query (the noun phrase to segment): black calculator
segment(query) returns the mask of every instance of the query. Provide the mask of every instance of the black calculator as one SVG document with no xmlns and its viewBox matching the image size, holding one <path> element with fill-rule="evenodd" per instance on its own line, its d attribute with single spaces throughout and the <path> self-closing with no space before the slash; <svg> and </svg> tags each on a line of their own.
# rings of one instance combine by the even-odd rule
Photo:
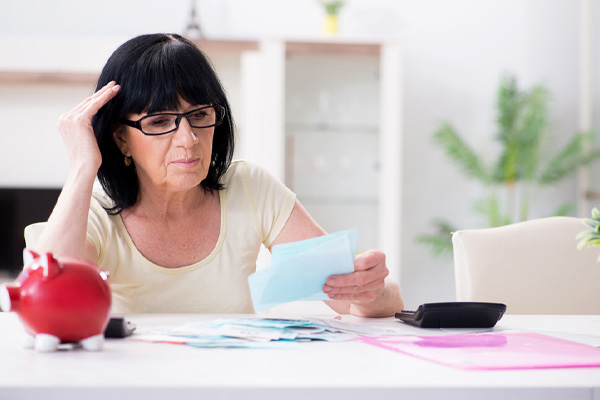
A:
<svg viewBox="0 0 600 400">
<path fill-rule="evenodd" d="M 494 327 L 497 321 L 501 319 L 506 310 L 506 305 L 499 303 L 477 302 L 446 302 L 444 303 L 428 303 L 420 305 L 416 311 L 403 310 L 395 315 L 396 318 L 408 324 L 423 328 L 487 328 Z"/>
<path fill-rule="evenodd" d="M 132 334 L 136 328 L 135 324 L 132 323 L 123 317 L 121 316 L 111 316 L 104 332 L 104 336 L 107 338 L 124 338 Z"/>
</svg>

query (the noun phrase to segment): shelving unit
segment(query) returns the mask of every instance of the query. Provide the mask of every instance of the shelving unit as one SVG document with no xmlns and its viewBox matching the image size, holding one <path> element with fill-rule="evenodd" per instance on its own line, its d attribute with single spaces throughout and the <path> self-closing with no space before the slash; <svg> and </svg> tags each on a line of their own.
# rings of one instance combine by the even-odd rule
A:
<svg viewBox="0 0 600 400">
<path fill-rule="evenodd" d="M 0 84 L 8 84 L 17 85 L 21 84 L 34 85 L 39 85 L 54 84 L 79 85 L 94 84 L 98 78 L 98 74 L 90 73 L 49 72 L 35 71 L 30 72 L 20 71 L 0 71 Z"/>
<path fill-rule="evenodd" d="M 330 231 L 353 227 L 359 228 L 359 251 L 377 247 L 386 253 L 388 266 L 394 279 L 400 279 L 401 208 L 402 86 L 401 46 L 398 42 L 306 41 L 271 40 L 260 41 L 257 51 L 242 57 L 242 73 L 259 79 L 245 80 L 244 127 L 241 134 L 244 153 L 249 159 L 258 160 L 296 192 L 299 199 L 315 219 Z"/>
<path fill-rule="evenodd" d="M 30 71 L 0 70 L 0 85 L 7 84 L 38 84 L 42 85 L 47 84 L 70 84 L 74 85 L 89 84 L 94 84 L 98 78 L 99 72 L 95 73 L 72 71 Z M 239 54 L 246 51 L 256 51 L 258 48 L 258 41 L 230 40 L 214 40 L 203 39 L 192 41 L 207 54 L 217 54 L 230 53 Z"/>
</svg>

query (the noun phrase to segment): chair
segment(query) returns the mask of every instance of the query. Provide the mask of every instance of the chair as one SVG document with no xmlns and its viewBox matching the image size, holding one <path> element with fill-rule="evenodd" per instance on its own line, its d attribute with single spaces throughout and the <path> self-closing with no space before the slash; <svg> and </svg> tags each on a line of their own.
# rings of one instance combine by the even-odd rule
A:
<svg viewBox="0 0 600 400">
<path fill-rule="evenodd" d="M 495 228 L 466 230 L 460 230 L 453 234 L 453 239 L 457 301 L 470 301 L 499 302 L 507 305 L 507 314 L 600 314 L 600 263 L 595 262 L 600 253 L 600 248 L 585 248 L 577 250 L 576 234 L 587 229 L 581 219 L 566 217 L 549 217 Z"/>
</svg>

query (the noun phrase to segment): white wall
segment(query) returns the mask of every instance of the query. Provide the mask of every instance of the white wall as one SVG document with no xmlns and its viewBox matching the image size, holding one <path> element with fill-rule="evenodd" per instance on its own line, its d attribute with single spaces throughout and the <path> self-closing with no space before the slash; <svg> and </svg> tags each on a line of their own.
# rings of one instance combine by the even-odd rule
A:
<svg viewBox="0 0 600 400">
<path fill-rule="evenodd" d="M 414 236 L 429 230 L 432 218 L 445 215 L 461 229 L 483 226 L 473 215 L 470 203 L 481 194 L 481 189 L 452 166 L 432 141 L 432 134 L 441 121 L 450 121 L 475 148 L 495 157 L 492 139 L 495 132 L 495 94 L 501 72 L 514 72 L 524 87 L 544 82 L 553 94 L 551 109 L 551 134 L 559 144 L 565 143 L 577 129 L 579 66 L 579 37 L 580 1 L 570 0 L 348 0 L 341 22 L 342 36 L 393 36 L 403 38 L 405 55 L 404 73 L 405 131 L 403 162 L 404 173 L 402 289 L 409 309 L 421 303 L 454 299 L 452 260 L 434 260 L 425 248 L 414 243 Z M 116 43 L 136 34 L 157 31 L 181 31 L 187 20 L 187 1 L 152 0 L 87 2 L 72 0 L 0 1 L 0 69 L 60 68 L 65 65 L 86 70 L 102 64 Z M 0 86 L 0 186 L 17 185 L 33 174 L 38 184 L 60 185 L 67 171 L 60 142 L 55 131 L 55 118 L 90 90 L 84 87 L 68 87 L 56 96 L 49 94 L 52 87 Z M 320 35 L 321 13 L 316 0 L 199 0 L 199 10 L 205 34 L 214 37 L 258 38 L 267 36 L 312 37 Z M 531 217 L 548 215 L 563 201 L 575 201 L 575 183 L 574 179 L 538 194 Z M 73 54 L 61 45 L 61 37 L 72 35 L 89 44 L 89 52 Z M 33 159 L 45 166 L 31 169 L 27 164 Z M 36 106 L 44 110 L 30 115 L 27 111 Z"/>
<path fill-rule="evenodd" d="M 433 217 L 445 217 L 460 229 L 486 226 L 472 212 L 472 202 L 483 194 L 479 185 L 468 179 L 453 166 L 433 143 L 431 135 L 441 121 L 451 122 L 476 150 L 488 154 L 491 160 L 497 156 L 492 139 L 496 133 L 495 95 L 499 77 L 503 72 L 515 72 L 524 88 L 540 82 L 546 84 L 552 94 L 550 135 L 560 144 L 564 144 L 577 130 L 579 70 L 579 2 L 562 0 L 524 1 L 452 1 L 453 9 L 438 18 L 428 19 L 424 17 L 406 35 L 405 99 L 404 208 L 404 227 L 402 288 L 408 304 L 414 304 L 429 301 L 454 299 L 448 285 L 453 281 L 452 260 L 433 260 L 423 247 L 414 244 L 414 234 L 427 231 Z M 531 218 L 550 215 L 565 201 L 576 201 L 575 178 L 563 184 L 539 193 L 531 213 Z"/>
</svg>

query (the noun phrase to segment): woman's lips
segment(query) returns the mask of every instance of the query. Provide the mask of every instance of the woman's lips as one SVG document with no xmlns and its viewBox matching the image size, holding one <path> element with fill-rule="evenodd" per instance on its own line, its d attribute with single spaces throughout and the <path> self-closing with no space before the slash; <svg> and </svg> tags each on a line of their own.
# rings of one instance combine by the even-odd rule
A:
<svg viewBox="0 0 600 400">
<path fill-rule="evenodd" d="M 175 166 L 186 169 L 190 169 L 195 167 L 199 162 L 198 158 L 194 159 L 190 159 L 188 160 L 184 159 L 176 160 L 171 163 L 175 165 Z"/>
</svg>

